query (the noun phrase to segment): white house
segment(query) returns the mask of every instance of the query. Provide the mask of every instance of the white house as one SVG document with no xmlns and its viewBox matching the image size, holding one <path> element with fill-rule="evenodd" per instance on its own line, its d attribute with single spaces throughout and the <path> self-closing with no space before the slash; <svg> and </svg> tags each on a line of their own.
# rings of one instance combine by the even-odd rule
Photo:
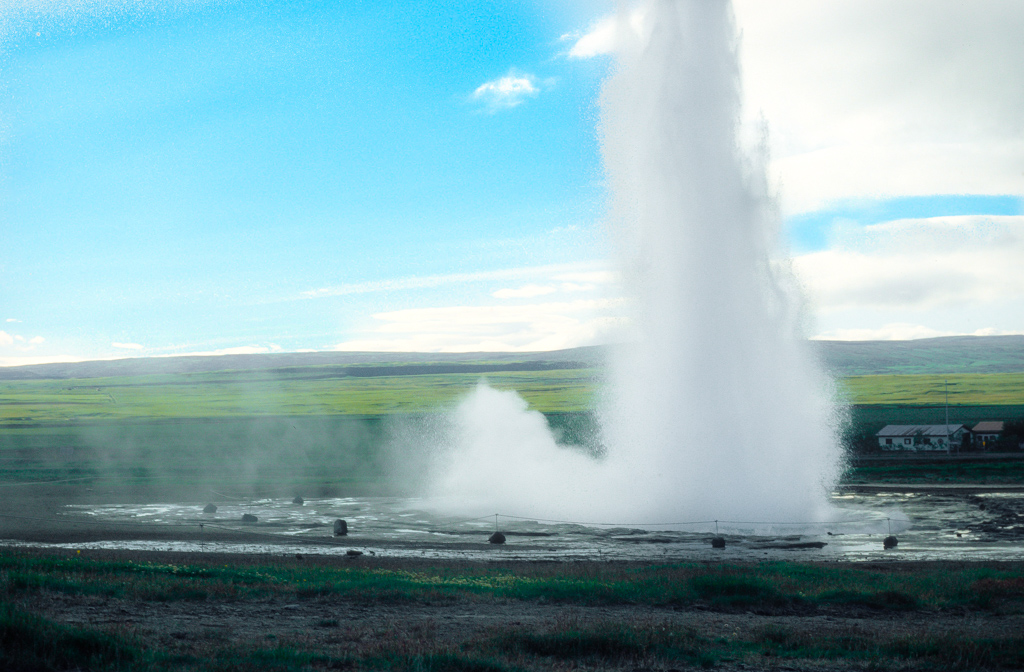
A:
<svg viewBox="0 0 1024 672">
<path fill-rule="evenodd" d="M 930 451 L 944 451 L 962 446 L 964 436 L 967 430 L 962 424 L 951 425 L 888 425 L 876 433 L 881 450 Z M 947 446 L 947 436 L 949 441 Z"/>
</svg>

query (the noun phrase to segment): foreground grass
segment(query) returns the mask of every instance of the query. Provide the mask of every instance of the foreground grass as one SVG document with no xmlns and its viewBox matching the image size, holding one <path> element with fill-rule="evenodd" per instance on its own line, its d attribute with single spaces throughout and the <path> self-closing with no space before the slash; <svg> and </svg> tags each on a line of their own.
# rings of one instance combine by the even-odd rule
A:
<svg viewBox="0 0 1024 672">
<path fill-rule="evenodd" d="M 398 643 L 390 649 L 333 655 L 282 642 L 268 647 L 255 644 L 229 645 L 206 651 L 200 656 L 149 648 L 130 636 L 111 634 L 94 629 L 68 628 L 0 604 L 0 663 L 8 670 L 215 670 L 219 671 L 348 669 L 371 670 L 413 670 L 443 672 L 486 672 L 580 666 L 607 669 L 636 669 L 635 665 L 666 665 L 707 668 L 739 661 L 776 665 L 792 661 L 867 663 L 870 669 L 1019 669 L 1024 663 L 1024 638 L 970 639 L 959 636 L 939 636 L 875 638 L 855 635 L 838 637 L 810 635 L 782 627 L 766 627 L 746 638 L 707 638 L 690 629 L 655 624 L 633 625 L 610 623 L 582 627 L 564 623 L 537 633 L 518 628 L 455 645 L 441 645 L 427 641 Z"/>
<path fill-rule="evenodd" d="M 934 463 L 897 463 L 863 464 L 852 467 L 844 479 L 844 483 L 895 483 L 918 484 L 985 484 L 989 485 L 1004 484 L 1019 485 L 1024 483 L 1024 460 L 1016 461 L 972 463 L 968 462 Z"/>
<path fill-rule="evenodd" d="M 32 614 L 33 597 L 45 593 L 117 599 L 129 611 L 134 603 L 185 600 L 241 605 L 270 598 L 359 601 L 367 606 L 405 604 L 436 605 L 451 602 L 546 602 L 577 606 L 620 604 L 763 613 L 808 614 L 824 609 L 833 614 L 895 614 L 911 611 L 973 610 L 996 617 L 1024 607 L 1024 563 L 992 565 L 902 565 L 866 567 L 787 563 L 720 565 L 689 563 L 666 565 L 618 565 L 603 563 L 423 566 L 417 569 L 303 562 L 291 559 L 226 562 L 221 558 L 178 564 L 4 552 L 0 554 L 0 668 L 14 670 L 315 670 L 324 669 L 476 671 L 586 667 L 609 669 L 714 667 L 739 662 L 771 667 L 799 660 L 864 665 L 877 669 L 1020 669 L 1024 664 L 1024 639 L 1018 633 L 976 639 L 956 634 L 872 635 L 859 628 L 821 633 L 797 629 L 766 619 L 762 625 L 727 636 L 713 635 L 654 616 L 621 620 L 585 620 L 576 612 L 538 628 L 510 625 L 455 641 L 395 630 L 368 642 L 359 633 L 347 639 L 338 621 L 323 620 L 319 626 L 342 635 L 316 643 L 304 636 L 242 640 L 218 639 L 180 646 L 172 640 L 148 639 L 128 628 L 67 627 Z M 333 648 L 323 641 L 349 641 Z"/>
<path fill-rule="evenodd" d="M 896 565 L 879 568 L 787 562 L 727 565 L 696 563 L 645 565 L 598 563 L 517 563 L 500 566 L 472 564 L 407 569 L 378 565 L 364 565 L 328 558 L 297 560 L 291 558 L 224 562 L 199 560 L 182 565 L 126 560 L 93 560 L 78 553 L 69 556 L 21 554 L 9 551 L 0 553 L 0 595 L 15 596 L 41 591 L 153 601 L 336 597 L 367 602 L 412 602 L 458 600 L 525 600 L 584 605 L 619 604 L 665 606 L 705 605 L 714 608 L 811 609 L 833 605 L 892 610 L 944 610 L 961 608 L 1018 612 L 1024 605 L 1024 563 L 989 565 L 976 564 Z"/>
</svg>

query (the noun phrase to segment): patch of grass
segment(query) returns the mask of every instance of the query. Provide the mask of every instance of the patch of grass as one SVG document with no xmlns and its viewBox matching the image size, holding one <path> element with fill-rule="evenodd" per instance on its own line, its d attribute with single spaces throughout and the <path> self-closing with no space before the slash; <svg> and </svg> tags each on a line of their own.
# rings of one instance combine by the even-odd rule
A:
<svg viewBox="0 0 1024 672">
<path fill-rule="evenodd" d="M 532 632 L 514 630 L 494 638 L 490 644 L 507 653 L 572 661 L 637 661 L 649 659 L 670 660 L 703 667 L 713 666 L 717 659 L 714 648 L 709 641 L 699 637 L 693 631 L 655 625 L 645 627 L 608 623 L 597 627 L 581 628 L 571 626 L 556 628 L 546 632 Z"/>
<path fill-rule="evenodd" d="M 602 563 L 511 563 L 507 565 L 444 565 L 414 570 L 352 564 L 339 559 L 336 564 L 287 561 L 255 557 L 229 566 L 197 558 L 188 566 L 0 551 L 0 595 L 23 595 L 41 591 L 104 596 L 149 601 L 328 598 L 383 603 L 506 600 L 540 601 L 582 605 L 631 604 L 678 606 L 702 603 L 713 608 L 813 608 L 854 606 L 899 611 L 919 609 L 998 609 L 1002 613 L 1024 610 L 1024 563 L 931 565 L 924 567 L 898 565 L 875 567 L 782 562 L 747 564 L 676 563 L 665 565 L 625 565 Z"/>
<path fill-rule="evenodd" d="M 867 464 L 858 465 L 852 468 L 845 479 L 846 483 L 877 483 L 886 482 L 909 483 L 929 483 L 944 484 L 948 483 L 1017 484 L 1024 481 L 1024 460 L 1001 462 L 985 462 L 917 463 L 913 462 L 901 463 Z"/>
<path fill-rule="evenodd" d="M 727 574 L 716 574 L 698 575 L 690 579 L 690 584 L 694 591 L 700 598 L 717 605 L 740 606 L 759 604 L 776 604 L 787 601 L 776 588 L 770 585 L 762 578 L 733 573 Z"/>
<path fill-rule="evenodd" d="M 770 658 L 833 660 L 841 659 L 870 661 L 877 666 L 881 662 L 923 664 L 930 668 L 949 669 L 1019 669 L 1024 662 L 1024 638 L 1014 637 L 1003 639 L 976 639 L 959 636 L 942 636 L 898 637 L 883 639 L 856 635 L 828 636 L 805 632 L 798 633 L 789 628 L 775 626 L 765 628 L 750 642 L 749 651 Z"/>
<path fill-rule="evenodd" d="M 878 609 L 884 609 L 901 611 L 918 609 L 920 605 L 918 599 L 913 596 L 903 592 L 894 590 L 876 592 L 854 591 L 848 590 L 828 591 L 816 597 L 818 602 L 828 604 L 837 604 L 860 605 Z"/>
<path fill-rule="evenodd" d="M 1009 373 L 959 374 L 919 374 L 850 376 L 842 380 L 842 386 L 851 402 L 856 404 L 927 405 L 944 405 L 946 391 L 945 382 L 949 382 L 950 404 L 966 406 L 1017 405 L 1024 403 L 1024 372 Z"/>
<path fill-rule="evenodd" d="M 137 663 L 145 662 L 138 644 L 125 638 L 93 630 L 62 626 L 23 611 L 7 603 L 0 603 L 0 667 L 6 670 L 57 670 L 80 669 L 103 670 L 111 669 L 128 670 L 134 669 Z"/>
</svg>

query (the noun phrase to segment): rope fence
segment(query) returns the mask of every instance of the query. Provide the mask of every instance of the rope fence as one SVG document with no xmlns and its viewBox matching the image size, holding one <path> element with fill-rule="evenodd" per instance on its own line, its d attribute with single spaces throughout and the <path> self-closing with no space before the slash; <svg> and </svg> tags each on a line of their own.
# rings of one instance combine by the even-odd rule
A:
<svg viewBox="0 0 1024 672">
<path fill-rule="evenodd" d="M 661 531 L 666 532 L 687 530 L 667 530 L 663 528 L 681 528 L 714 525 L 714 534 L 720 534 L 720 526 L 738 526 L 831 528 L 828 533 L 845 526 L 886 522 L 887 529 L 891 535 L 893 518 L 889 517 L 868 517 L 847 519 L 839 521 L 741 521 L 720 519 L 663 523 L 615 523 L 538 518 L 496 513 L 478 517 L 445 522 L 441 524 L 453 527 L 494 519 L 494 530 L 515 531 L 507 527 L 501 528 L 501 518 L 511 522 L 534 523 L 547 523 L 594 528 L 646 528 L 644 532 Z M 226 520 L 152 521 L 133 521 L 98 519 L 91 520 L 60 515 L 44 517 L 0 513 L 0 519 L 7 519 L 81 526 L 105 527 L 160 528 L 198 528 L 201 533 L 207 529 L 286 540 L 296 543 L 305 543 L 349 545 L 344 541 L 325 536 L 311 537 L 262 531 L 248 526 L 242 528 L 226 526 Z M 424 525 L 411 521 L 393 521 L 392 527 L 439 533 L 450 533 L 451 530 L 440 529 L 438 525 Z M 691 531 L 696 534 L 712 532 L 708 529 Z M 330 527 L 327 522 L 322 527 Z"/>
</svg>

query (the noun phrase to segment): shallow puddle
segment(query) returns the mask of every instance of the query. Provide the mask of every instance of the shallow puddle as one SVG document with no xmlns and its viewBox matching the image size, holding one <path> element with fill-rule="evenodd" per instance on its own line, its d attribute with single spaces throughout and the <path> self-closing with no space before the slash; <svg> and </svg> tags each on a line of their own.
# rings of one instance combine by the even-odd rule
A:
<svg viewBox="0 0 1024 672">
<path fill-rule="evenodd" d="M 428 512 L 420 500 L 397 498 L 326 498 L 295 504 L 289 499 L 219 500 L 216 513 L 203 513 L 204 502 L 67 506 L 61 516 L 67 523 L 98 529 L 118 529 L 123 539 L 57 545 L 6 540 L 7 545 L 132 550 L 206 551 L 269 554 L 344 554 L 351 550 L 382 556 L 487 559 L 570 560 L 594 559 L 633 560 L 793 559 L 846 561 L 889 560 L 1007 560 L 1024 558 L 1024 493 L 996 493 L 976 495 L 918 493 L 834 494 L 831 520 L 818 522 L 694 521 L 627 526 L 581 522 L 536 520 L 498 514 L 469 520 Z M 156 527 L 173 527 L 190 541 L 154 541 L 144 538 Z M 340 518 L 347 522 L 349 535 L 334 537 L 333 522 Z M 503 545 L 488 544 L 488 536 L 499 528 L 507 538 Z M 882 539 L 890 534 L 898 535 L 898 548 L 884 551 Z M 717 534 L 726 540 L 725 548 L 711 548 L 710 539 Z M 256 523 L 242 523 L 245 514 L 256 517 Z M 131 540 L 131 529 L 140 530 L 140 539 Z M 238 543 L 223 539 L 237 533 Z M 216 532 L 217 541 L 204 540 Z"/>
</svg>

